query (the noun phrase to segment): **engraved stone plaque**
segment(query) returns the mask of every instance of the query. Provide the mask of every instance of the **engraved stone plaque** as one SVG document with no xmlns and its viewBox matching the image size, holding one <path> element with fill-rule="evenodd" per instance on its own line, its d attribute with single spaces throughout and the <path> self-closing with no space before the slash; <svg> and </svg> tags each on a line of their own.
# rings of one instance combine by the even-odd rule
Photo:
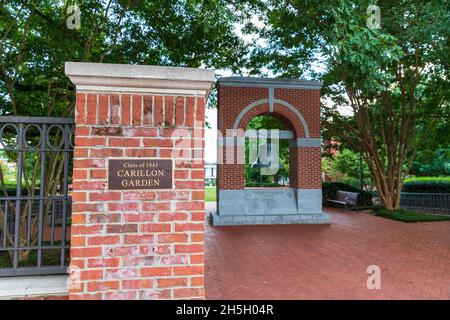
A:
<svg viewBox="0 0 450 320">
<path fill-rule="evenodd" d="M 134 159 L 108 159 L 108 190 L 141 190 L 164 189 L 173 189 L 172 164 L 172 159 L 148 159 L 136 158 Z"/>
</svg>

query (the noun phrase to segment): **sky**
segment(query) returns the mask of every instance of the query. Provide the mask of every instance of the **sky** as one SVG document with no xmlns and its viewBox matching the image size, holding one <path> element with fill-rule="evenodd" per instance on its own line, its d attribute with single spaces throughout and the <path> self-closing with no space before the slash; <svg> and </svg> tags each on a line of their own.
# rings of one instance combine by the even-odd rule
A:
<svg viewBox="0 0 450 320">
<path fill-rule="evenodd" d="M 206 116 L 208 121 L 211 125 L 211 129 L 207 128 L 205 134 L 205 162 L 210 163 L 216 163 L 217 157 L 217 109 L 206 109 Z"/>
</svg>

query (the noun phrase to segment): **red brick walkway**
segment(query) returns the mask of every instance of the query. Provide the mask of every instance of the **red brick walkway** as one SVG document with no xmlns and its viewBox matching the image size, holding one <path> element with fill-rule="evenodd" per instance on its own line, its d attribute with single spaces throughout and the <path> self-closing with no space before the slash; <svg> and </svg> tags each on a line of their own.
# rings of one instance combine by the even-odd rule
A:
<svg viewBox="0 0 450 320">
<path fill-rule="evenodd" d="M 311 225 L 208 227 L 206 239 L 206 299 L 423 299 L 450 299 L 450 221 L 408 224 L 373 216 L 367 213 L 345 212 L 333 209 L 326 209 L 333 216 L 332 225 Z M 381 269 L 381 290 L 368 290 L 366 285 L 368 276 L 366 270 L 369 265 L 378 265 Z"/>
</svg>

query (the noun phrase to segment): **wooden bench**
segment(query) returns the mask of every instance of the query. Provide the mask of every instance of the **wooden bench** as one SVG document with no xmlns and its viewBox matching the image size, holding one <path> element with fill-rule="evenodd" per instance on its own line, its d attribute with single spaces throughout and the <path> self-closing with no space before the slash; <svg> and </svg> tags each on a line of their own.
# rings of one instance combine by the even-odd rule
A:
<svg viewBox="0 0 450 320">
<path fill-rule="evenodd" d="M 351 207 L 356 209 L 357 212 L 358 210 L 357 201 L 358 197 L 358 193 L 338 190 L 334 199 L 327 199 L 327 203 L 328 202 L 335 204 L 344 205 L 345 210 L 346 209 Z"/>
</svg>

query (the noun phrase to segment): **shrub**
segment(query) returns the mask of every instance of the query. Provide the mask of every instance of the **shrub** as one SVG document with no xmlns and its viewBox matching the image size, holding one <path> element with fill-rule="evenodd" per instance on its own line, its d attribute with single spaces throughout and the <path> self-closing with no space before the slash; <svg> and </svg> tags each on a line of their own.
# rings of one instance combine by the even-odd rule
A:
<svg viewBox="0 0 450 320">
<path fill-rule="evenodd" d="M 343 183 L 349 185 L 350 185 L 356 188 L 359 188 L 360 184 L 360 183 L 359 179 L 351 177 L 341 177 L 343 178 L 335 179 L 336 183 L 337 182 Z"/>
<path fill-rule="evenodd" d="M 450 177 L 420 177 L 416 178 L 406 178 L 402 190 L 404 192 L 429 193 L 450 193 Z"/>
<path fill-rule="evenodd" d="M 205 185 L 208 186 L 216 186 L 216 178 L 205 178 Z"/>
<path fill-rule="evenodd" d="M 12 197 L 16 196 L 17 186 L 15 185 L 10 184 L 6 184 L 5 187 L 8 196 Z M 28 195 L 28 192 L 25 185 L 22 185 L 22 195 Z M 39 193 L 39 186 L 38 184 L 35 188 L 34 193 L 35 191 L 35 195 L 38 195 Z M 4 190 L 2 186 L 0 189 L 0 196 L 4 196 Z"/>
<path fill-rule="evenodd" d="M 376 209 L 376 215 L 382 217 L 405 222 L 420 222 L 435 221 L 439 221 L 450 220 L 450 216 L 446 216 L 442 215 L 426 213 L 410 211 L 400 209 L 396 210 L 388 210 L 384 208 Z"/>
<path fill-rule="evenodd" d="M 340 182 L 322 182 L 322 198 L 325 205 L 326 200 L 335 196 L 338 190 L 344 191 L 355 192 L 359 193 L 358 198 L 358 206 L 373 206 L 372 200 L 372 196 L 373 196 L 372 192 L 366 191 L 367 190 L 362 190 L 349 184 Z"/>
</svg>

